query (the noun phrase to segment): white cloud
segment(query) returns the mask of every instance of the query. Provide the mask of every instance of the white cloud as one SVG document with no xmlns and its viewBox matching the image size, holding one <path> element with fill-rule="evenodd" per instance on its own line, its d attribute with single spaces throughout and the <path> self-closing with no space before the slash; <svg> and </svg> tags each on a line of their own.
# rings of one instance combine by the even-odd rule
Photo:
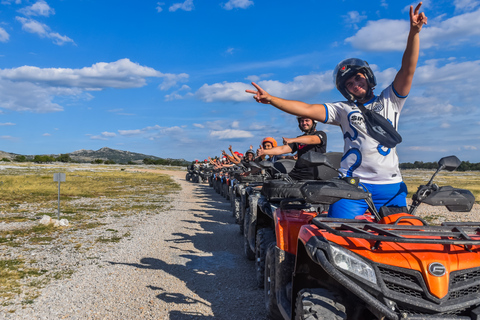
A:
<svg viewBox="0 0 480 320">
<path fill-rule="evenodd" d="M 427 49 L 436 46 L 453 46 L 468 42 L 471 38 L 480 35 L 480 9 L 473 12 L 470 12 L 455 16 L 444 21 L 435 20 L 422 28 L 421 35 L 421 49 Z M 349 43 L 356 49 L 367 51 L 404 51 L 409 30 L 409 22 L 406 20 L 394 20 L 382 19 L 377 21 L 370 21 L 353 36 L 346 39 L 345 42 Z"/>
<path fill-rule="evenodd" d="M 399 51 L 405 49 L 406 40 L 406 36 L 409 26 L 407 21 L 403 20 L 392 20 L 383 19 L 376 21 L 369 21 L 366 26 L 362 28 L 353 36 L 346 39 L 345 42 L 350 43 L 354 48 L 366 51 Z"/>
<path fill-rule="evenodd" d="M 50 28 L 46 25 L 35 20 L 22 17 L 16 17 L 16 20 L 22 24 L 22 29 L 27 32 L 31 33 L 36 34 L 42 38 L 47 38 L 52 40 L 54 44 L 58 45 L 62 45 L 66 43 L 70 43 L 75 44 L 73 40 L 66 36 L 63 36 L 55 32 L 51 32 Z"/>
<path fill-rule="evenodd" d="M 342 16 L 345 22 L 345 23 L 354 25 L 356 28 L 356 24 L 368 18 L 367 17 L 367 16 L 361 14 L 357 11 L 351 11 L 347 12 L 347 15 Z"/>
<path fill-rule="evenodd" d="M 10 37 L 10 36 L 6 31 L 6 30 L 0 27 L 0 42 L 8 42 Z"/>
<path fill-rule="evenodd" d="M 321 92 L 330 90 L 334 88 L 331 71 L 319 74 L 304 75 L 295 77 L 292 82 L 284 83 L 278 81 L 270 80 L 260 81 L 258 84 L 265 90 L 271 94 L 277 96 L 290 99 L 305 99 L 316 95 Z M 207 102 L 222 101 L 253 101 L 251 94 L 245 92 L 246 89 L 254 90 L 254 87 L 248 84 L 237 82 L 232 83 L 226 82 L 209 85 L 205 84 L 195 93 L 200 100 Z"/>
<path fill-rule="evenodd" d="M 180 100 L 186 98 L 184 97 L 189 97 L 193 96 L 193 93 L 189 92 L 182 96 L 180 93 L 180 92 L 185 91 L 189 91 L 192 89 L 187 85 L 182 85 L 182 87 L 181 88 L 177 90 L 172 92 L 171 94 L 165 95 L 165 101 Z"/>
<path fill-rule="evenodd" d="M 253 98 L 248 96 L 245 92 L 245 90 L 250 88 L 250 86 L 244 83 L 236 82 L 232 83 L 224 82 L 210 85 L 205 84 L 196 92 L 196 96 L 201 100 L 206 102 L 221 101 L 246 101 Z"/>
<path fill-rule="evenodd" d="M 19 139 L 19 138 L 7 135 L 2 135 L 4 136 L 0 136 L 0 139 L 5 140 L 14 141 L 18 141 Z"/>
<path fill-rule="evenodd" d="M 91 99 L 92 95 L 86 91 L 98 91 L 107 88 L 138 88 L 146 85 L 146 77 L 163 77 L 162 73 L 152 68 L 142 66 L 127 59 L 122 59 L 117 61 L 109 63 L 100 62 L 88 67 L 79 69 L 59 68 L 41 68 L 30 66 L 26 66 L 10 69 L 0 69 L 0 108 L 18 111 L 51 112 L 64 110 L 61 106 L 53 101 L 58 96 L 64 96 L 73 99 Z"/>
<path fill-rule="evenodd" d="M 0 123 L 0 126 L 13 126 L 17 124 L 8 122 L 6 122 L 8 123 Z"/>
<path fill-rule="evenodd" d="M 95 140 L 108 140 L 110 138 L 116 137 L 116 134 L 112 132 L 103 132 L 99 135 L 92 135 L 90 138 L 90 139 Z"/>
<path fill-rule="evenodd" d="M 474 9 L 480 5 L 480 2 L 477 0 L 455 0 L 454 3 L 456 12 L 457 11 L 470 11 Z"/>
<path fill-rule="evenodd" d="M 139 135 L 143 133 L 144 132 L 140 129 L 136 129 L 134 130 L 118 130 L 119 134 L 123 136 L 130 136 Z"/>
<path fill-rule="evenodd" d="M 7 80 L 3 80 L 0 75 L 0 108 L 17 111 L 28 111 L 41 113 L 62 111 L 64 109 L 58 104 L 53 102 L 54 95 L 68 95 L 75 96 L 81 93 L 77 92 L 71 92 L 62 94 L 58 90 L 50 88 L 43 88 L 33 83 L 25 82 L 15 82 Z"/>
<path fill-rule="evenodd" d="M 222 6 L 222 7 L 227 10 L 231 10 L 236 8 L 245 9 L 255 4 L 254 3 L 254 2 L 250 0 L 230 0 Z"/>
<path fill-rule="evenodd" d="M 275 74 L 271 73 L 265 73 L 267 74 L 255 75 L 251 75 L 246 77 L 245 79 L 250 81 L 251 82 L 257 82 L 261 79 L 269 78 L 273 76 Z"/>
<path fill-rule="evenodd" d="M 17 68 L 0 70 L 0 78 L 15 81 L 19 81 L 34 82 L 42 85 L 55 86 L 84 88 L 90 90 L 108 88 L 128 88 L 141 87 L 147 84 L 145 78 L 150 77 L 162 77 L 161 73 L 152 68 L 142 66 L 127 59 L 123 59 L 109 63 L 102 62 L 94 64 L 90 67 L 85 67 L 81 69 L 57 68 L 41 68 L 30 66 L 25 66 Z"/>
<path fill-rule="evenodd" d="M 193 126 L 197 128 L 205 128 L 205 126 L 201 124 L 194 123 Z"/>
<path fill-rule="evenodd" d="M 41 135 L 47 137 L 48 137 L 52 135 L 49 133 L 45 133 Z"/>
<path fill-rule="evenodd" d="M 47 17 L 51 15 L 55 14 L 55 12 L 45 1 L 41 0 L 38 1 L 32 5 L 19 10 L 17 11 L 27 16 L 42 16 Z"/>
<path fill-rule="evenodd" d="M 211 131 L 210 134 L 211 137 L 217 138 L 221 140 L 235 139 L 242 138 L 249 138 L 253 137 L 253 134 L 247 131 L 242 130 L 230 129 L 225 129 L 227 130 L 215 131 Z"/>
<path fill-rule="evenodd" d="M 163 78 L 163 82 L 159 87 L 160 90 L 167 90 L 171 88 L 176 85 L 177 85 L 178 82 L 184 82 L 188 81 L 189 75 L 185 73 L 177 74 L 172 74 L 168 73 L 166 74 L 162 74 L 161 77 Z"/>
<path fill-rule="evenodd" d="M 193 0 L 186 0 L 182 3 L 176 3 L 169 7 L 169 11 L 172 12 L 174 12 L 178 10 L 191 11 L 195 8 L 194 7 Z"/>
<path fill-rule="evenodd" d="M 162 12 L 163 10 L 162 6 L 166 4 L 162 2 L 157 2 L 157 6 L 156 9 L 158 13 Z"/>
</svg>

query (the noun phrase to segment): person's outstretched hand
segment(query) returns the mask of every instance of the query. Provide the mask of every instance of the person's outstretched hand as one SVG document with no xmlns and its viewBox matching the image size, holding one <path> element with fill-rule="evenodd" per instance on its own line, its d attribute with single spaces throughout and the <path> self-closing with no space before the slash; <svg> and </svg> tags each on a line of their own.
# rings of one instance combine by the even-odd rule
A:
<svg viewBox="0 0 480 320">
<path fill-rule="evenodd" d="M 258 91 L 252 90 L 246 90 L 247 94 L 248 93 L 254 94 L 253 98 L 259 103 L 270 104 L 271 98 L 272 96 L 269 94 L 259 86 L 256 83 L 252 82 L 252 84 L 257 90 Z"/>
<path fill-rule="evenodd" d="M 413 10 L 413 6 L 410 6 L 410 21 L 411 29 L 417 29 L 419 33 L 421 29 L 422 29 L 423 25 L 427 24 L 428 19 L 423 12 L 419 13 L 420 8 L 422 4 L 422 2 L 421 2 L 416 6 L 415 10 Z"/>
</svg>

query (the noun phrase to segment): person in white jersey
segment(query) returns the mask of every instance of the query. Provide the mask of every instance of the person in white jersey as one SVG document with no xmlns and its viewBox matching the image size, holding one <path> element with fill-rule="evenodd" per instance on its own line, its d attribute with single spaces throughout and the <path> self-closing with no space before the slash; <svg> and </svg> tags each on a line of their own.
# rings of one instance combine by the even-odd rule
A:
<svg viewBox="0 0 480 320">
<path fill-rule="evenodd" d="M 375 111 L 387 119 L 397 128 L 400 113 L 410 90 L 419 55 L 420 40 L 419 35 L 423 25 L 427 23 L 427 18 L 424 13 L 419 12 L 422 2 L 414 9 L 410 6 L 410 28 L 405 51 L 403 55 L 401 67 L 392 84 L 382 91 L 379 96 L 374 95 L 373 90 L 376 84 L 376 79 L 371 69 L 365 61 L 353 58 L 344 60 L 337 65 L 333 74 L 336 87 L 348 101 L 320 104 L 309 104 L 299 101 L 282 99 L 269 94 L 255 83 L 251 83 L 257 90 L 245 90 L 253 95 L 254 99 L 258 102 L 272 105 L 279 109 L 291 114 L 310 118 L 326 123 L 340 126 L 344 136 L 344 153 L 341 163 L 341 171 L 344 175 L 359 178 L 362 186 L 370 192 L 377 210 L 382 206 L 401 207 L 406 206 L 407 188 L 402 179 L 398 163 L 398 158 L 395 148 L 390 149 L 381 145 L 367 133 L 363 117 L 356 104 L 362 103 L 368 109 Z M 330 206 L 329 216 L 340 218 L 353 218 L 364 213 L 368 207 L 364 200 L 341 200 Z"/>
</svg>

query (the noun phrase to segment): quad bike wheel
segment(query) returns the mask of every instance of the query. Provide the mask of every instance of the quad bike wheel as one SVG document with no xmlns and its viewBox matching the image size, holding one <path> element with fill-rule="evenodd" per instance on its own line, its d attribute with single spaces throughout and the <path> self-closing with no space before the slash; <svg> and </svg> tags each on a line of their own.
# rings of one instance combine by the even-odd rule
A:
<svg viewBox="0 0 480 320">
<path fill-rule="evenodd" d="M 277 303 L 276 295 L 275 290 L 275 249 L 276 243 L 271 243 L 268 248 L 266 254 L 265 261 L 264 284 L 264 295 L 265 305 L 267 313 L 269 319 L 281 319 L 282 317 L 279 309 Z"/>
<path fill-rule="evenodd" d="M 185 179 L 186 181 L 190 181 L 191 179 L 191 174 L 189 173 L 187 173 Z"/>
<path fill-rule="evenodd" d="M 275 242 L 275 234 L 273 229 L 269 228 L 263 228 L 258 230 L 257 229 L 256 240 L 255 260 L 256 274 L 256 279 L 258 288 L 264 288 L 265 261 L 268 248 L 271 243 Z"/>
<path fill-rule="evenodd" d="M 241 200 L 239 197 L 235 197 L 234 199 L 233 216 L 235 217 L 235 221 L 238 225 L 239 223 L 240 216 L 241 204 Z"/>
<path fill-rule="evenodd" d="M 326 289 L 320 288 L 314 289 L 305 289 L 300 291 L 297 297 L 295 309 L 295 320 L 339 320 L 346 319 L 346 310 L 344 305 L 340 301 L 338 296 Z"/>
<path fill-rule="evenodd" d="M 223 184 L 223 195 L 228 202 L 230 200 L 229 189 L 227 184 L 225 184 L 227 183 Z"/>
<path fill-rule="evenodd" d="M 255 258 L 255 253 L 250 247 L 247 237 L 249 221 L 250 220 L 249 215 L 249 208 L 248 208 L 244 218 L 244 226 L 243 230 L 244 234 L 244 253 L 248 260 L 252 260 L 252 262 Z"/>
</svg>

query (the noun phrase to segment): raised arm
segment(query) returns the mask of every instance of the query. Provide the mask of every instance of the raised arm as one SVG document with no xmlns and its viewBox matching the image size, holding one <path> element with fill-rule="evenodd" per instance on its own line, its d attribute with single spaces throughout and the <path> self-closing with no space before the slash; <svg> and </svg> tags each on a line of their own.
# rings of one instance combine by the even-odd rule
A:
<svg viewBox="0 0 480 320">
<path fill-rule="evenodd" d="M 325 121 L 326 117 L 325 105 L 320 104 L 309 104 L 299 101 L 292 100 L 288 100 L 273 96 L 269 94 L 258 85 L 252 81 L 252 85 L 257 89 L 255 90 L 246 90 L 246 92 L 254 95 L 253 97 L 257 102 L 265 104 L 270 104 L 279 109 L 283 111 L 294 115 L 306 117 L 323 122 Z"/>
<path fill-rule="evenodd" d="M 308 145 L 315 144 L 319 144 L 322 142 L 319 136 L 317 135 L 304 135 L 299 137 L 293 138 L 287 138 L 283 137 L 283 143 L 285 144 L 294 143 L 298 143 Z"/>
<path fill-rule="evenodd" d="M 394 88 L 400 96 L 407 96 L 410 91 L 419 55 L 420 43 L 420 39 L 419 34 L 424 24 L 427 24 L 427 18 L 424 13 L 419 12 L 422 3 L 421 1 L 413 11 L 413 6 L 410 6 L 410 29 L 407 41 L 407 45 L 402 60 L 402 65 L 394 80 L 393 85 Z"/>
<path fill-rule="evenodd" d="M 287 145 L 281 145 L 283 146 L 278 146 L 271 149 L 266 150 L 261 147 L 258 149 L 257 150 L 257 156 L 269 155 L 270 156 L 279 155 L 292 152 L 292 149 Z"/>
</svg>

